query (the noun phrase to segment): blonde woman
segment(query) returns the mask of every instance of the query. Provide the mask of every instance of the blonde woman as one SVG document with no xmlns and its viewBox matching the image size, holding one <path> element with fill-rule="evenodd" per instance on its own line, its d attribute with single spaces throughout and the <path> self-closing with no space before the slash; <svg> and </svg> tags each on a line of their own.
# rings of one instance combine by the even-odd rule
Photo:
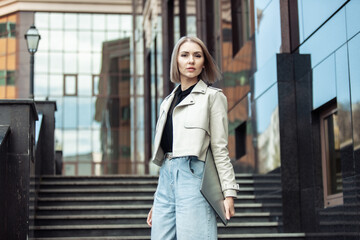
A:
<svg viewBox="0 0 360 240">
<path fill-rule="evenodd" d="M 161 104 L 154 142 L 154 149 L 153 162 L 161 167 L 157 189 L 154 198 L 154 203 L 148 215 L 147 222 L 151 228 L 151 240 L 158 240 L 196 240 L 206 239 L 213 240 L 217 239 L 217 226 L 215 213 L 200 192 L 200 187 L 206 153 L 210 143 L 225 198 L 224 203 L 228 220 L 235 214 L 234 205 L 234 200 L 238 186 L 235 181 L 235 174 L 229 158 L 227 149 L 228 137 L 227 100 L 221 90 L 209 86 L 222 76 L 203 42 L 195 37 L 182 37 L 176 44 L 172 53 L 170 74 L 172 83 L 181 83 L 173 91 Z"/>
</svg>

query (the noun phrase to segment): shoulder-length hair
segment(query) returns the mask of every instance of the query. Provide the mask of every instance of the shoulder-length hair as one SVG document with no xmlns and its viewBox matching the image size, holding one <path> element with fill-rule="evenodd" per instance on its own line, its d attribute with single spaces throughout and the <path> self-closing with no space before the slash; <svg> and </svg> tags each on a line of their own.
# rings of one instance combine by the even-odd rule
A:
<svg viewBox="0 0 360 240">
<path fill-rule="evenodd" d="M 180 38 L 176 44 L 173 50 L 171 58 L 170 71 L 170 76 L 171 82 L 180 83 L 180 71 L 179 73 L 177 58 L 178 58 L 179 50 L 182 44 L 186 42 L 193 42 L 198 44 L 201 48 L 203 52 L 204 56 L 204 68 L 200 74 L 199 74 L 198 78 L 210 85 L 216 81 L 221 79 L 221 73 L 218 66 L 216 65 L 214 60 L 210 54 L 206 46 L 199 38 L 191 36 L 185 36 Z"/>
</svg>

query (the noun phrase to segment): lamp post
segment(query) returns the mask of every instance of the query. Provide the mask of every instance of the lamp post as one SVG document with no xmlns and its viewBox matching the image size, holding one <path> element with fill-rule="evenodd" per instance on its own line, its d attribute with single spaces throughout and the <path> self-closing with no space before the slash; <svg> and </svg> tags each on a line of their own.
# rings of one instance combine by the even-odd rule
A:
<svg viewBox="0 0 360 240">
<path fill-rule="evenodd" d="M 25 35 L 25 40 L 26 38 L 28 50 L 30 54 L 30 98 L 34 99 L 34 55 L 36 52 L 38 48 L 39 41 L 41 38 L 38 31 L 34 25 L 32 25 L 28 30 L 26 34 Z"/>
</svg>

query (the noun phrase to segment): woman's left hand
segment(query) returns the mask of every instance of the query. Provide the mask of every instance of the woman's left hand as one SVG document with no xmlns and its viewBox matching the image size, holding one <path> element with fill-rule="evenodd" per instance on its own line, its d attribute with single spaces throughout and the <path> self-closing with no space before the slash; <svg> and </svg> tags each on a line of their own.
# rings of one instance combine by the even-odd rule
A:
<svg viewBox="0 0 360 240">
<path fill-rule="evenodd" d="M 226 197 L 224 201 L 224 203 L 226 214 L 226 219 L 228 220 L 235 215 L 234 201 L 233 197 Z"/>
</svg>

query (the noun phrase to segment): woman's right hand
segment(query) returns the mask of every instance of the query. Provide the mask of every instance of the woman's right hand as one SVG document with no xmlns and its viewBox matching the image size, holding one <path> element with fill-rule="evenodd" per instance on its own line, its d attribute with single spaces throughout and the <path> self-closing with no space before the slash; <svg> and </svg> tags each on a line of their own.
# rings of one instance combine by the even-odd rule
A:
<svg viewBox="0 0 360 240">
<path fill-rule="evenodd" d="M 152 209 L 154 208 L 151 208 L 148 214 L 147 219 L 147 223 L 151 228 L 152 226 Z"/>
</svg>

